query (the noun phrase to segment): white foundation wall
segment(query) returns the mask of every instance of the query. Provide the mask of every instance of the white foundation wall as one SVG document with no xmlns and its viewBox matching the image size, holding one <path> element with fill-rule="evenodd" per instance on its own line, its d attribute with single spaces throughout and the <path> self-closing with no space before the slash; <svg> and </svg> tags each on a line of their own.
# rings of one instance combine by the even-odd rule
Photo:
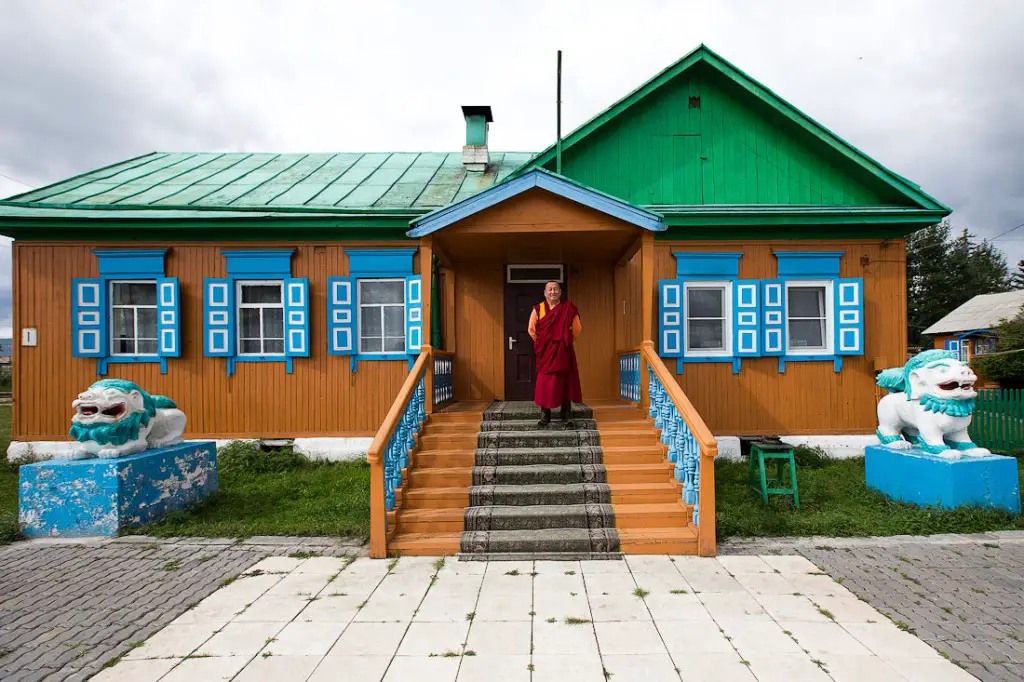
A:
<svg viewBox="0 0 1024 682">
<path fill-rule="evenodd" d="M 874 435 L 816 435 L 812 436 L 796 435 L 788 436 L 784 435 L 779 438 L 784 442 L 794 446 L 819 447 L 830 456 L 837 459 L 844 459 L 864 456 L 864 448 L 870 445 L 878 445 L 880 440 Z M 740 459 L 741 454 L 739 437 L 731 436 L 715 436 L 718 444 L 718 456 L 730 460 L 736 460 Z"/>
<path fill-rule="evenodd" d="M 303 438 L 295 439 L 292 445 L 295 452 L 303 455 L 312 460 L 323 460 L 332 462 L 365 459 L 369 447 L 373 439 L 369 437 L 359 438 Z M 7 451 L 7 461 L 18 464 L 57 459 L 70 459 L 74 441 L 35 441 L 31 442 L 11 441 Z M 227 440 L 215 440 L 216 448 L 220 450 L 232 442 L 260 442 L 257 440 L 244 439 L 239 441 Z M 210 442 L 202 439 L 185 439 L 185 442 Z"/>
</svg>

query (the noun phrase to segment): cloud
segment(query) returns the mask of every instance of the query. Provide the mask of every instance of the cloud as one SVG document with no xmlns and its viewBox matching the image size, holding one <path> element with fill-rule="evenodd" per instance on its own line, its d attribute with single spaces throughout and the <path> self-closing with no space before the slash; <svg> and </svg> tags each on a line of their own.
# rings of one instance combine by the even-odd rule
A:
<svg viewBox="0 0 1024 682">
<path fill-rule="evenodd" d="M 548 145 L 554 137 L 555 49 L 564 49 L 564 130 L 571 130 L 703 41 L 848 141 L 954 208 L 954 223 L 991 237 L 1024 220 L 1024 128 L 1019 125 L 1024 93 L 1018 73 L 1024 62 L 1024 4 L 1010 0 L 909 2 L 813 0 L 760 3 L 738 0 L 713 2 L 665 1 L 367 3 L 228 1 L 198 2 L 7 0 L 0 29 L 0 172 L 36 186 L 149 151 L 243 150 L 300 151 L 456 150 L 463 135 L 459 104 L 493 105 L 492 145 L 499 150 L 534 151 Z M 999 241 L 1013 261 L 1024 256 L 1024 234 Z"/>
</svg>

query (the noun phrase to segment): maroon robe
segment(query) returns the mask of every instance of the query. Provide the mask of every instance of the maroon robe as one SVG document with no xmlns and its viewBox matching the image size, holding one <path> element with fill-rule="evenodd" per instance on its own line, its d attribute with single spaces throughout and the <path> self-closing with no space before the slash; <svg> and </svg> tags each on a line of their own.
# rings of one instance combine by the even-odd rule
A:
<svg viewBox="0 0 1024 682">
<path fill-rule="evenodd" d="M 579 315 L 578 310 L 569 300 L 564 300 L 541 317 L 539 304 L 533 307 L 538 316 L 534 346 L 536 359 L 537 377 L 534 402 L 543 409 L 555 409 L 570 401 L 582 402 L 582 394 L 576 357 L 573 345 L 574 339 L 572 330 L 573 320 Z"/>
</svg>

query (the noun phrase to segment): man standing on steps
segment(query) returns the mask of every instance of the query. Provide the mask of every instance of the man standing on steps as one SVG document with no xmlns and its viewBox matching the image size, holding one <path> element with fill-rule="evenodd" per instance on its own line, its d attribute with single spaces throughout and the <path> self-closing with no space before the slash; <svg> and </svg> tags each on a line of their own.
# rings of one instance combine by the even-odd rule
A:
<svg viewBox="0 0 1024 682">
<path fill-rule="evenodd" d="M 545 284 L 545 300 L 534 307 L 529 321 L 528 332 L 534 342 L 537 372 L 535 402 L 544 412 L 538 426 L 545 427 L 551 422 L 551 409 L 561 407 L 561 418 L 566 428 L 574 428 L 571 416 L 571 402 L 583 402 L 574 342 L 582 329 L 578 309 L 569 300 L 561 301 L 562 290 L 558 282 L 550 281 Z"/>
</svg>

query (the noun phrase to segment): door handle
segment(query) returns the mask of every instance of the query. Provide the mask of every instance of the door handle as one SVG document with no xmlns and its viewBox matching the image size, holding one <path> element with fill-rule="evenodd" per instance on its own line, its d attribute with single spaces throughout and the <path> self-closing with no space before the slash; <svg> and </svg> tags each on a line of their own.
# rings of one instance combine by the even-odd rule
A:
<svg viewBox="0 0 1024 682">
<path fill-rule="evenodd" d="M 518 341 L 514 338 L 515 337 L 510 336 L 508 338 L 508 350 L 512 352 L 514 344 Z"/>
</svg>

